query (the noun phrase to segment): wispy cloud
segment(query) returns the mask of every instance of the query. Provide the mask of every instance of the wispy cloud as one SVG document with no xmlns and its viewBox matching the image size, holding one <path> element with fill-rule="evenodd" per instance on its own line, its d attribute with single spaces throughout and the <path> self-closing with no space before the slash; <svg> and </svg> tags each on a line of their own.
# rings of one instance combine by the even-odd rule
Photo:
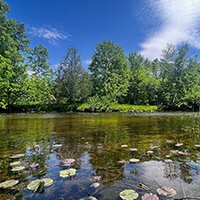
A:
<svg viewBox="0 0 200 200">
<path fill-rule="evenodd" d="M 146 0 L 146 3 L 152 8 L 152 12 L 156 13 L 154 16 L 155 25 L 157 21 L 161 22 L 159 27 L 154 27 L 156 31 L 153 31 L 153 33 L 148 33 L 146 38 L 141 45 L 141 53 L 146 57 L 150 59 L 158 58 L 162 55 L 162 50 L 165 48 L 167 44 L 172 44 L 176 46 L 182 43 L 189 43 L 192 47 L 200 49 L 200 14 L 199 10 L 200 6 L 200 0 Z"/>
<path fill-rule="evenodd" d="M 40 38 L 45 39 L 52 44 L 56 44 L 57 42 L 61 40 L 65 40 L 69 38 L 70 37 L 66 34 L 55 28 L 49 27 L 31 27 L 30 30 L 30 34 L 31 34 L 35 37 L 36 37 Z"/>
<path fill-rule="evenodd" d="M 83 64 L 87 66 L 91 64 L 92 60 L 85 60 L 84 59 Z"/>
</svg>

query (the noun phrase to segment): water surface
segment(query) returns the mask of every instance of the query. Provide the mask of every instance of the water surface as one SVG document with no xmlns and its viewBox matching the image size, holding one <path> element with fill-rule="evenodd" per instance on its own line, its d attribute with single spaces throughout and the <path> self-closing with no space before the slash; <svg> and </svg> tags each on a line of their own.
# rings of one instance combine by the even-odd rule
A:
<svg viewBox="0 0 200 200">
<path fill-rule="evenodd" d="M 83 198 L 91 195 L 98 199 L 107 200 L 115 200 L 120 199 L 119 192 L 125 189 L 135 189 L 139 194 L 139 200 L 145 192 L 149 192 L 157 194 L 156 189 L 163 186 L 168 186 L 174 188 L 177 192 L 176 199 L 188 197 L 200 197 L 200 148 L 196 147 L 200 142 L 200 116 L 196 113 L 175 113 L 143 114 L 138 115 L 134 114 L 112 113 L 86 114 L 87 113 L 75 114 L 22 114 L 0 115 L 0 182 L 11 179 L 16 179 L 21 182 L 13 188 L 8 190 L 0 190 L 0 199 L 18 199 L 55 200 L 59 199 L 74 200 Z M 33 180 L 46 177 L 52 178 L 55 182 L 51 187 L 45 188 L 44 192 L 40 193 L 34 193 L 25 187 Z M 61 161 L 73 157 L 76 161 L 73 167 L 78 170 L 76 176 L 69 178 L 62 178 L 58 175 L 60 171 L 68 168 L 60 165 Z M 27 168 L 20 172 L 12 172 L 9 163 L 20 159 Z M 101 176 L 100 185 L 98 188 L 90 187 L 93 182 L 92 178 L 95 176 Z M 13 160 L 9 157 L 17 153 L 24 153 L 25 157 Z M 118 163 L 122 160 L 127 161 L 132 158 L 136 158 L 141 161 L 137 163 Z M 39 167 L 35 169 L 31 169 L 29 165 L 35 162 L 40 163 Z M 142 181 L 150 190 L 146 191 L 138 186 Z M 137 148 L 139 151 L 131 151 L 130 148 Z M 177 147 L 176 143 L 182 143 L 182 146 Z M 153 154 L 146 153 L 153 150 Z M 160 200 L 166 198 L 159 196 Z M 167 162 L 167 158 L 173 161 Z M 122 145 L 127 145 L 127 147 L 122 147 Z"/>
</svg>

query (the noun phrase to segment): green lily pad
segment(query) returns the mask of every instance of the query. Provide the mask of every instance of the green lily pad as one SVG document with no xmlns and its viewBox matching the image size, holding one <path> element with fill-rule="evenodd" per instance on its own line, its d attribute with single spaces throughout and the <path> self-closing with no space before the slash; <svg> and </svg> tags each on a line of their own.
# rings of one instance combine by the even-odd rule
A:
<svg viewBox="0 0 200 200">
<path fill-rule="evenodd" d="M 11 171 L 15 172 L 24 170 L 25 168 L 25 166 L 16 166 L 14 167 L 13 167 Z"/>
<path fill-rule="evenodd" d="M 20 182 L 17 180 L 8 180 L 6 181 L 5 181 L 1 183 L 0 184 L 0 188 L 4 188 L 4 189 L 12 187 L 18 184 Z"/>
<path fill-rule="evenodd" d="M 13 159 L 21 158 L 25 156 L 25 154 L 16 154 L 11 156 L 9 157 Z"/>
<path fill-rule="evenodd" d="M 41 184 L 42 181 L 44 183 L 44 187 L 48 187 L 52 185 L 54 181 L 52 180 L 54 179 L 48 178 L 44 178 L 42 179 L 38 179 L 31 182 L 27 185 L 27 189 L 35 191 L 36 189 L 37 191 L 37 189 Z"/>
<path fill-rule="evenodd" d="M 42 178 L 44 179 L 40 179 L 44 181 L 44 186 L 47 187 L 51 186 L 54 182 L 53 179 L 49 178 Z"/>
<path fill-rule="evenodd" d="M 73 176 L 76 174 L 76 169 L 72 168 L 69 169 L 60 171 L 60 177 L 65 178 Z"/>
<path fill-rule="evenodd" d="M 11 167 L 21 165 L 21 161 L 17 161 L 10 163 L 10 165 Z"/>
<path fill-rule="evenodd" d="M 138 194 L 136 191 L 129 189 L 125 189 L 127 190 L 123 190 L 123 191 L 119 193 L 119 196 L 124 200 L 132 200 L 137 199 L 139 195 Z"/>
</svg>

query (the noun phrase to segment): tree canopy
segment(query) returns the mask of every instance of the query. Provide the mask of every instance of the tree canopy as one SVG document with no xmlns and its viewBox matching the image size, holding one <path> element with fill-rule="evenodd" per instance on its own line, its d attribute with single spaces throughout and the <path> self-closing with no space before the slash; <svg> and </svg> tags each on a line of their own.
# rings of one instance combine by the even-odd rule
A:
<svg viewBox="0 0 200 200">
<path fill-rule="evenodd" d="M 151 61 L 136 52 L 131 52 L 127 55 L 122 47 L 109 40 L 101 42 L 97 45 L 91 57 L 91 64 L 83 67 L 81 57 L 76 47 L 69 47 L 64 57 L 61 61 L 57 68 L 53 70 L 49 62 L 49 56 L 48 49 L 41 45 L 30 48 L 30 41 L 26 33 L 24 24 L 19 22 L 14 19 L 10 19 L 6 16 L 9 11 L 9 6 L 2 0 L 0 0 L 0 110 L 9 110 L 14 106 L 39 104 L 43 105 L 58 104 L 66 104 L 71 105 L 86 102 L 94 106 L 106 106 L 113 103 L 119 103 L 137 105 L 156 105 L 163 109 L 178 110 L 199 110 L 200 104 L 200 65 L 198 56 L 191 54 L 189 47 L 186 43 L 177 49 L 169 43 L 164 50 L 161 58 Z"/>
</svg>

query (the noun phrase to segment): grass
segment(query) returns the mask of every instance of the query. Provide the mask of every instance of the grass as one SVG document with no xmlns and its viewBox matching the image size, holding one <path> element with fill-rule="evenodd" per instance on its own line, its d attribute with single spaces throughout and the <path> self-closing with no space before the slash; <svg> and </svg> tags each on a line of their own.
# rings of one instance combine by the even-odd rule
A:
<svg viewBox="0 0 200 200">
<path fill-rule="evenodd" d="M 86 103 L 78 104 L 47 104 L 33 103 L 35 104 L 23 105 L 13 105 L 11 109 L 11 110 L 8 111 L 13 113 L 22 112 L 54 112 L 52 111 L 61 112 L 150 112 L 157 111 L 159 107 L 155 106 L 148 106 L 138 105 L 118 104 L 112 104 L 108 105 L 96 104 L 94 105 Z M 6 110 L 0 110 L 0 114 L 2 112 L 6 112 Z"/>
<path fill-rule="evenodd" d="M 136 105 L 120 104 L 115 104 L 109 105 L 106 107 L 92 108 L 89 104 L 85 103 L 83 104 L 82 104 L 77 107 L 77 111 L 83 112 L 88 111 L 103 111 L 124 112 L 151 112 L 159 110 L 157 106 L 150 106 Z"/>
</svg>

